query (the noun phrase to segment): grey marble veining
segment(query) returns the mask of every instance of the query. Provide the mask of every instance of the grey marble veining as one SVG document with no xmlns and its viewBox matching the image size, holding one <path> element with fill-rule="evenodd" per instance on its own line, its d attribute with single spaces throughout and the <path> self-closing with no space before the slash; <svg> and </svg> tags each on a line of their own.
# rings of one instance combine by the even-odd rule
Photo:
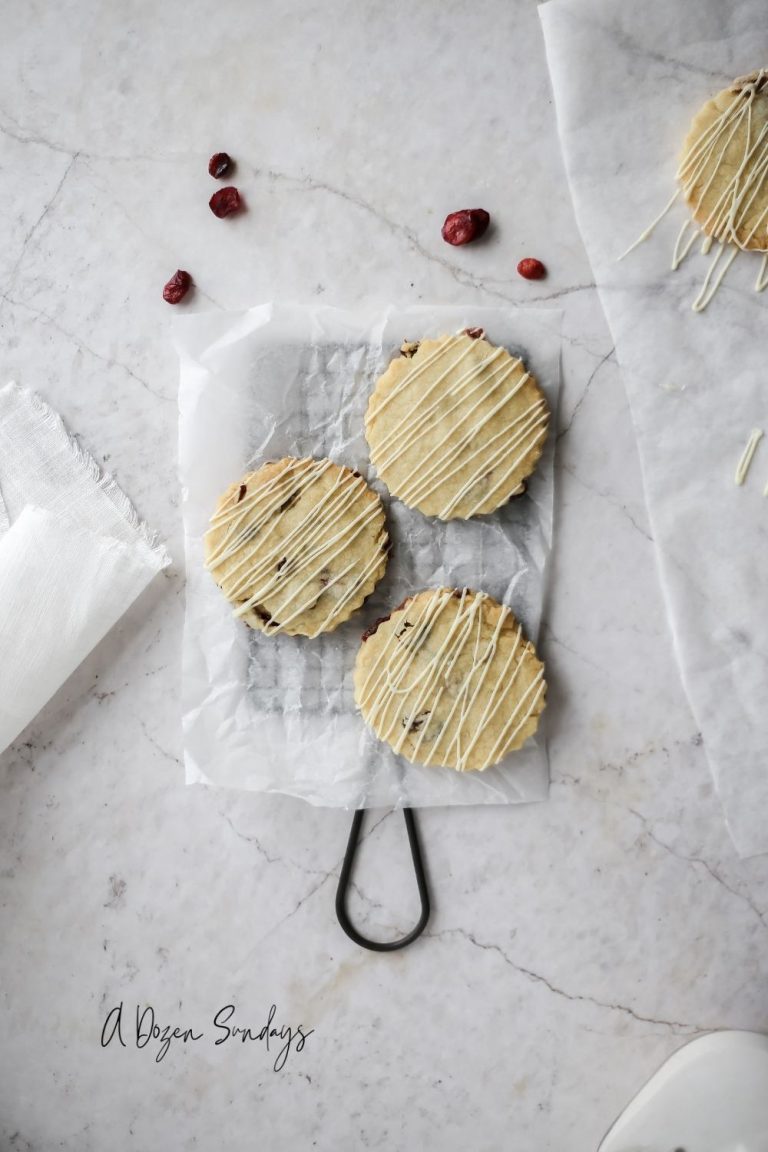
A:
<svg viewBox="0 0 768 1152">
<path fill-rule="evenodd" d="M 676 669 L 661 601 L 627 403 L 572 213 L 558 148 L 537 13 L 533 3 L 326 5 L 207 3 L 86 7 L 73 4 L 8 10 L 0 53 L 0 343 L 3 375 L 42 390 L 168 540 L 177 565 L 155 582 L 0 762 L 0 1146 L 11 1150 L 252 1147 L 589 1151 L 639 1084 L 685 1039 L 711 1027 L 767 1027 L 768 862 L 740 862 L 732 850 Z M 520 809 L 427 811 L 421 820 L 436 905 L 427 938 L 400 955 L 364 954 L 337 929 L 332 902 L 349 816 L 283 799 L 183 787 L 177 690 L 183 587 L 175 464 L 176 370 L 160 288 L 177 266 L 190 269 L 199 286 L 189 308 L 242 307 L 261 300 L 556 302 L 566 309 L 555 546 L 543 643 L 551 684 L 548 718 L 553 781 L 549 803 Z M 376 813 L 363 847 L 354 908 L 370 932 L 402 930 L 417 912 L 400 816 Z M 159 1022 L 207 1031 L 201 1042 L 175 1043 L 159 1065 L 151 1049 L 99 1047 L 105 1013 L 118 1002 L 154 1006 Z M 315 1030 L 277 1074 L 261 1044 L 213 1046 L 210 1018 L 224 1004 L 235 1003 L 239 1022 L 259 1029 L 274 1002 L 281 1021 Z M 219 222 L 208 211 L 207 155 L 223 147 L 235 155 L 248 214 Z M 475 203 L 490 210 L 499 227 L 480 248 L 452 251 L 438 235 L 446 211 Z M 513 271 L 524 254 L 545 260 L 550 278 L 527 285 Z"/>
<path fill-rule="evenodd" d="M 663 585 L 682 674 L 734 843 L 743 857 L 768 852 L 765 700 L 768 693 L 768 624 L 763 573 L 768 556 L 764 496 L 766 461 L 760 453 L 744 486 L 734 484 L 735 469 L 751 427 L 765 428 L 768 412 L 764 383 L 765 297 L 753 289 L 762 258 L 757 252 L 742 253 L 705 312 L 692 308 L 720 246 L 708 257 L 697 246 L 674 272 L 670 267 L 676 237 L 691 219 L 685 204 L 669 202 L 681 141 L 700 103 L 763 60 L 768 47 L 760 0 L 707 1 L 671 7 L 666 0 L 650 0 L 640 8 L 607 0 L 559 0 L 540 9 L 563 149 L 577 215 L 615 343 L 624 385 L 630 398 Z M 624 260 L 619 256 L 666 202 L 670 210 Z M 597 72 L 588 61 L 592 54 L 604 63 Z"/>
</svg>

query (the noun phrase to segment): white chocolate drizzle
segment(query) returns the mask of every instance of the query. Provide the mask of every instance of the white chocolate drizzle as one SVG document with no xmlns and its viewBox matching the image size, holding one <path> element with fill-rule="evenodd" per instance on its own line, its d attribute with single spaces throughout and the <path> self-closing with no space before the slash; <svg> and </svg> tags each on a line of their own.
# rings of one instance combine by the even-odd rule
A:
<svg viewBox="0 0 768 1152">
<path fill-rule="evenodd" d="M 482 643 L 483 604 L 490 599 L 486 594 L 438 588 L 423 603 L 407 629 L 405 624 L 392 628 L 377 662 L 365 678 L 358 695 L 358 706 L 382 739 L 400 753 L 409 734 L 418 732 L 410 758 L 426 765 L 450 761 L 460 771 L 468 771 L 469 759 L 480 737 L 508 699 L 527 656 L 519 623 L 511 650 L 489 683 L 489 675 L 504 623 L 512 613 L 503 605 L 489 642 Z M 534 712 L 545 691 L 544 670 L 541 665 L 501 726 L 497 738 L 477 770 L 483 771 L 505 756 Z M 430 644 L 430 631 L 450 604 L 457 608 L 445 636 L 436 647 Z M 468 670 L 459 683 L 450 684 L 451 674 L 458 661 L 468 651 L 472 654 Z M 453 701 L 438 731 L 434 727 L 436 708 L 448 691 Z M 472 732 L 467 732 L 467 719 L 484 692 L 486 705 Z M 418 656 L 427 656 L 422 670 L 414 679 L 413 666 Z"/>
<path fill-rule="evenodd" d="M 506 358 L 503 348 L 495 348 L 478 363 L 463 368 L 476 338 L 470 336 L 466 347 L 448 359 L 447 365 L 419 396 L 419 401 L 372 449 L 372 459 L 382 478 L 410 452 L 416 462 L 397 487 L 397 496 L 410 506 L 419 506 L 474 460 L 478 464 L 467 480 L 436 513 L 441 520 L 450 518 L 464 499 L 495 469 L 502 469 L 491 490 L 485 490 L 464 517 L 473 516 L 499 489 L 503 489 L 528 454 L 546 437 L 549 415 L 546 401 L 540 394 L 519 416 L 466 454 L 492 421 L 532 377 L 526 370 L 510 385 L 510 378 L 523 367 L 520 358 Z M 405 392 L 429 369 L 458 347 L 462 333 L 446 338 L 423 362 L 413 367 L 381 401 L 374 397 L 369 413 L 375 417 Z M 430 448 L 418 449 L 425 437 L 437 433 L 437 438 Z M 479 411 L 491 398 L 493 402 L 481 417 Z M 517 485 L 511 495 L 524 491 L 523 485 Z M 459 369 L 458 378 L 448 379 Z"/>
<path fill-rule="evenodd" d="M 206 559 L 206 568 L 218 577 L 217 568 L 236 557 L 236 563 L 228 567 L 221 581 L 222 591 L 235 606 L 234 615 L 239 618 L 253 611 L 264 619 L 264 601 L 279 598 L 274 613 L 266 613 L 265 623 L 270 635 L 279 634 L 327 595 L 329 611 L 310 635 L 315 636 L 329 629 L 373 575 L 381 562 L 387 539 L 383 524 L 383 513 L 379 501 L 363 498 L 369 490 L 364 480 L 327 459 L 295 461 L 264 483 L 254 478 L 240 500 L 244 484 L 229 503 L 211 518 L 211 529 L 224 529 L 223 537 Z M 278 540 L 272 538 L 281 513 L 296 502 L 332 468 L 336 473 L 328 491 L 317 500 L 308 502 L 307 511 L 286 536 Z M 369 557 L 363 564 L 353 557 L 331 576 L 331 568 L 348 553 L 350 545 L 379 519 L 383 526 Z"/>
<path fill-rule="evenodd" d="M 762 292 L 768 285 L 768 251 L 763 256 L 755 285 L 755 292 Z"/>
<path fill-rule="evenodd" d="M 748 249 L 765 252 L 755 285 L 755 291 L 760 292 L 768 285 L 768 206 L 760 213 L 745 239 L 740 241 L 739 236 L 756 199 L 765 192 L 768 175 L 768 123 L 764 124 L 752 142 L 752 115 L 755 96 L 768 81 L 768 70 L 761 69 L 755 75 L 736 82 L 737 88 L 728 106 L 692 143 L 681 160 L 676 176 L 681 186 L 656 218 L 618 259 L 621 260 L 651 236 L 656 227 L 671 209 L 682 192 L 686 199 L 692 196 L 705 172 L 712 167 L 692 206 L 694 216 L 720 170 L 729 145 L 740 127 L 746 128 L 745 148 L 740 162 L 703 224 L 699 225 L 694 219 L 686 220 L 679 233 L 674 247 L 671 266 L 673 271 L 679 267 L 693 248 L 699 236 L 703 237 L 701 252 L 707 256 L 715 240 L 718 245 L 700 289 L 692 304 L 693 311 L 702 312 L 712 300 L 739 251 Z M 765 234 L 758 249 L 750 244 L 758 230 Z M 727 257 L 721 261 L 727 248 Z"/>
<path fill-rule="evenodd" d="M 762 429 L 755 428 L 752 431 L 738 463 L 733 481 L 737 485 L 743 485 L 747 475 L 758 444 L 764 434 Z"/>
</svg>

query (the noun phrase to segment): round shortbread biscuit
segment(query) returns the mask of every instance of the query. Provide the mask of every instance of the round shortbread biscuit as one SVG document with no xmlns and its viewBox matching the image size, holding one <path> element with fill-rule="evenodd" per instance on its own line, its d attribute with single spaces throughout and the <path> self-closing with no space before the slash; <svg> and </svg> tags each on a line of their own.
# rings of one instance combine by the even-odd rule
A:
<svg viewBox="0 0 768 1152">
<path fill-rule="evenodd" d="M 205 564 L 229 601 L 235 605 L 234 614 L 252 627 L 271 636 L 281 632 L 313 637 L 336 628 L 363 603 L 385 571 L 389 547 L 384 511 L 380 500 L 359 474 L 328 460 L 286 458 L 266 463 L 228 488 L 220 500 L 204 540 Z"/>
<path fill-rule="evenodd" d="M 525 482 L 541 455 L 549 423 L 549 409 L 544 395 L 522 361 L 478 336 L 462 334 L 404 344 L 398 357 L 394 358 L 372 391 L 365 418 L 366 435 L 373 464 L 389 491 L 405 504 L 444 520 L 490 513 L 525 490 Z"/>
<path fill-rule="evenodd" d="M 719 241 L 736 244 L 739 248 L 768 251 L 768 73 L 761 70 L 736 81 L 704 104 L 694 118 L 684 143 L 678 175 L 684 197 L 701 231 Z"/>
<path fill-rule="evenodd" d="M 483 593 L 440 588 L 419 592 L 364 634 L 354 670 L 355 699 L 365 721 L 379 738 L 412 762 L 450 767 L 461 771 L 486 770 L 519 747 L 536 731 L 545 703 L 544 667 L 511 610 Z"/>
</svg>

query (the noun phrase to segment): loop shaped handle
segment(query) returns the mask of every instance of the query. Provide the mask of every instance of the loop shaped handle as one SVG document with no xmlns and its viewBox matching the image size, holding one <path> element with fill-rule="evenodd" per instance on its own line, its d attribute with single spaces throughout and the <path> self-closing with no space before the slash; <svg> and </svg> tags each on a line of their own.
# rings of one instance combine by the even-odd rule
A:
<svg viewBox="0 0 768 1152">
<path fill-rule="evenodd" d="M 373 941 L 363 936 L 351 923 L 347 909 L 347 898 L 354 861 L 359 842 L 359 835 L 366 809 L 357 809 L 354 814 L 347 846 L 342 865 L 336 896 L 336 913 L 339 923 L 347 936 L 360 946 L 373 951 L 388 952 L 404 948 L 418 938 L 425 928 L 430 916 L 430 901 L 425 869 L 420 846 L 414 811 L 406 806 L 403 812 L 421 905 L 421 913 L 418 922 L 410 932 L 398 940 L 387 942 Z"/>
</svg>

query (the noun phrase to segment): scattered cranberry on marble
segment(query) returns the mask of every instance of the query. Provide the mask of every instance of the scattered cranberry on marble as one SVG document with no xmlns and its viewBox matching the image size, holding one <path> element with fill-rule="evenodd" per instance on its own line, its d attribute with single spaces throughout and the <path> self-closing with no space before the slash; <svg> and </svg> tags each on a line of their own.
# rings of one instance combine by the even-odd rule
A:
<svg viewBox="0 0 768 1152">
<path fill-rule="evenodd" d="M 208 166 L 209 173 L 213 178 L 218 179 L 227 174 L 230 170 L 232 166 L 232 161 L 230 156 L 225 152 L 218 152 L 211 157 Z"/>
<path fill-rule="evenodd" d="M 533 258 L 524 258 L 518 263 L 517 268 L 518 273 L 524 278 L 530 280 L 537 280 L 543 278 L 546 274 L 546 269 L 544 265 L 540 260 Z"/>
<path fill-rule="evenodd" d="M 461 246 L 480 238 L 486 231 L 490 222 L 490 216 L 488 212 L 482 209 L 476 208 L 456 211 L 447 216 L 442 227 L 442 237 L 448 243 L 455 246 Z"/>
<path fill-rule="evenodd" d="M 163 291 L 163 299 L 168 303 L 174 305 L 179 303 L 186 295 L 192 285 L 192 280 L 191 276 L 187 271 L 181 270 L 177 270 L 173 277 L 165 284 Z"/>
<path fill-rule="evenodd" d="M 219 218 L 223 218 L 239 210 L 242 205 L 242 201 L 238 189 L 233 186 L 229 186 L 221 189 L 214 193 L 210 199 L 209 204 L 210 208 L 214 215 Z"/>
</svg>

